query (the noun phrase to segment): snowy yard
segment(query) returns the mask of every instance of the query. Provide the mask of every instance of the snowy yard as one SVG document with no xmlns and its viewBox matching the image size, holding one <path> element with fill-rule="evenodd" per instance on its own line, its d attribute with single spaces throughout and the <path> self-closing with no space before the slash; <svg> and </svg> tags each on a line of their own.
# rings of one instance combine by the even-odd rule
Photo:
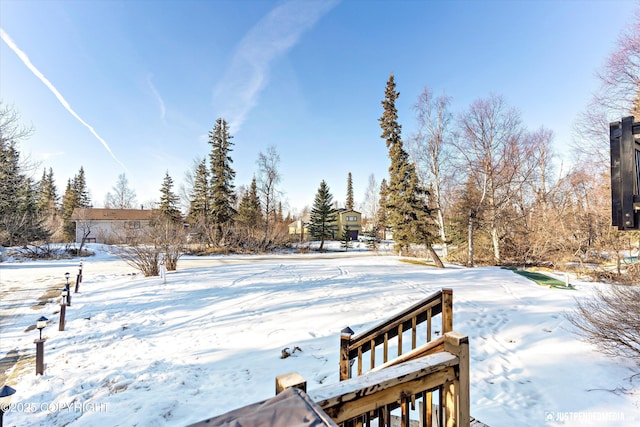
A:
<svg viewBox="0 0 640 427">
<path fill-rule="evenodd" d="M 44 331 L 46 375 L 36 377 L 33 359 L 17 365 L 8 382 L 17 390 L 5 419 L 5 426 L 183 426 L 274 395 L 274 377 L 296 370 L 307 380 L 309 389 L 338 381 L 338 331 L 348 325 L 357 333 L 444 287 L 453 289 L 455 330 L 469 335 L 471 360 L 471 415 L 492 426 L 640 426 L 640 377 L 631 382 L 632 365 L 622 360 L 610 360 L 576 338 L 563 313 L 575 306 L 574 298 L 586 298 L 595 284 L 572 281 L 577 291 L 545 288 L 502 268 L 463 268 L 451 266 L 443 270 L 401 262 L 397 257 L 358 252 L 275 256 L 184 257 L 177 272 L 169 273 L 165 284 L 161 278 L 145 278 L 111 254 L 103 252 L 84 260 L 84 279 L 67 312 L 66 331 L 58 332 L 58 301 L 32 309 L 47 288 L 62 287 L 66 270 L 75 278 L 79 260 L 0 263 L 1 325 L 0 358 L 13 349 L 33 356 L 38 330 L 27 330 L 43 314 L 51 321 Z M 280 358 L 283 347 L 303 349 L 287 359 Z"/>
</svg>

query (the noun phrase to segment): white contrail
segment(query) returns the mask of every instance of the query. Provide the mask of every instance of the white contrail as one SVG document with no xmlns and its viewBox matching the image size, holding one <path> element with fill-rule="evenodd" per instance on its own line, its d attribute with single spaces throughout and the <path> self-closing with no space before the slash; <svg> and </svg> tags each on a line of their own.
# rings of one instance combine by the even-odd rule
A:
<svg viewBox="0 0 640 427">
<path fill-rule="evenodd" d="M 107 143 L 95 130 L 93 127 L 86 122 L 74 111 L 66 100 L 54 86 L 31 62 L 28 56 L 21 50 L 18 47 L 8 34 L 0 27 L 0 37 L 7 45 L 19 58 L 24 64 L 54 95 L 66 110 L 91 132 L 101 143 L 115 161 L 126 171 L 128 171 L 125 165 L 116 157 Z"/>
<path fill-rule="evenodd" d="M 213 103 L 230 125 L 233 130 L 237 131 L 250 111 L 257 105 L 258 96 L 267 84 L 271 63 L 276 59 L 282 56 L 296 44 L 303 33 L 313 27 L 318 20 L 332 9 L 339 2 L 336 0 L 324 0 L 320 1 L 286 1 L 275 8 L 255 25 L 240 42 L 224 77 L 216 86 L 214 92 Z"/>
<path fill-rule="evenodd" d="M 153 75 L 149 74 L 147 77 L 147 82 L 149 87 L 159 104 L 160 109 L 161 119 L 164 124 L 165 120 L 166 114 L 166 109 L 165 104 L 162 98 L 154 85 L 153 86 L 152 79 Z"/>
</svg>

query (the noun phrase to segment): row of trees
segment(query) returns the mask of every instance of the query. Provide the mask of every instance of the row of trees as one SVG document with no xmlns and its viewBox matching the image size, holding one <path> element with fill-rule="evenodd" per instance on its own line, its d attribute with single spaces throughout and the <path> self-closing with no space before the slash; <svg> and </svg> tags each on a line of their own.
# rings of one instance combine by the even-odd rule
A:
<svg viewBox="0 0 640 427">
<path fill-rule="evenodd" d="M 73 210 L 77 207 L 87 207 L 91 204 L 82 167 L 76 176 L 68 182 L 61 204 L 52 169 L 45 170 L 39 182 L 33 179 L 36 166 L 27 159 L 21 159 L 18 145 L 21 140 L 31 135 L 32 129 L 21 126 L 17 112 L 12 107 L 0 104 L 0 244 L 5 246 L 24 245 L 36 241 L 47 241 L 53 238 L 70 240 L 75 237 L 75 227 L 70 220 Z"/>
<path fill-rule="evenodd" d="M 404 141 L 395 103 L 399 96 L 393 74 L 389 78 L 382 103 L 383 113 L 379 121 L 390 159 L 389 174 L 379 185 L 371 174 L 361 209 L 371 229 L 384 239 L 391 230 L 399 252 L 408 253 L 419 243 L 439 263 L 432 246 L 439 243 L 447 260 L 470 264 L 524 262 L 538 263 L 575 258 L 585 260 L 606 252 L 616 254 L 631 243 L 630 234 L 622 235 L 609 227 L 608 122 L 627 114 L 639 113 L 639 20 L 621 38 L 619 50 L 613 53 L 600 77 L 604 85 L 581 118 L 577 128 L 579 140 L 574 152 L 579 161 L 567 168 L 559 166 L 553 150 L 553 132 L 543 127 L 531 131 L 525 126 L 518 110 L 508 105 L 503 97 L 493 94 L 477 100 L 460 112 L 451 111 L 451 99 L 426 87 L 414 105 L 419 130 Z M 249 186 L 235 188 L 232 154 L 233 140 L 225 119 L 218 119 L 209 134 L 210 154 L 196 161 L 180 194 L 189 207 L 182 218 L 171 178 L 166 175 L 159 206 L 167 216 L 189 224 L 188 237 L 208 248 L 265 250 L 288 241 L 287 224 L 292 218 L 283 218 L 278 154 L 274 146 L 258 154 L 256 175 Z M 3 107 L 0 125 L 2 132 L 2 197 L 0 211 L 2 244 L 20 244 L 49 237 L 62 229 L 60 239 L 73 240 L 73 224 L 68 220 L 74 208 L 90 206 L 83 168 L 68 183 L 60 204 L 51 169 L 44 172 L 40 182 L 32 182 L 30 166 L 20 160 L 16 142 L 30 134 L 30 130 L 19 127 L 15 113 Z M 136 193 L 129 189 L 124 174 L 105 199 L 105 207 L 132 208 Z M 345 208 L 354 209 L 352 175 L 348 174 Z M 322 237 L 318 230 L 318 205 L 311 210 L 312 237 Z"/>
<path fill-rule="evenodd" d="M 573 156 L 576 161 L 568 167 L 558 163 L 553 147 L 554 132 L 543 127 L 533 130 L 527 129 L 518 110 L 508 104 L 502 96 L 494 94 L 478 99 L 460 112 L 451 112 L 451 97 L 436 94 L 428 86 L 422 91 L 414 107 L 418 128 L 404 147 L 394 102 L 399 95 L 395 90 L 394 75 L 390 76 L 382 103 L 384 112 L 380 122 L 390 158 L 389 181 L 384 178 L 376 195 L 374 176 L 370 177 L 363 210 L 381 232 L 391 228 L 399 250 L 421 241 L 428 248 L 436 242 L 444 247 L 442 252 L 448 259 L 472 265 L 477 262 L 496 264 L 511 263 L 552 263 L 565 260 L 596 261 L 610 253 L 621 264 L 623 249 L 632 249 L 638 241 L 638 233 L 620 233 L 610 227 L 609 122 L 631 114 L 640 119 L 640 11 L 631 27 L 621 35 L 618 48 L 608 59 L 600 77 L 602 86 L 577 122 Z"/>
</svg>

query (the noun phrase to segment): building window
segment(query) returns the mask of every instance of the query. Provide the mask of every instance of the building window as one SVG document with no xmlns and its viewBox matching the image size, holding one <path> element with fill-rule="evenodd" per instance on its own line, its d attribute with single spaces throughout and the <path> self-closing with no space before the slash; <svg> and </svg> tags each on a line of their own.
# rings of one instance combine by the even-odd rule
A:
<svg viewBox="0 0 640 427">
<path fill-rule="evenodd" d="M 126 221 L 125 224 L 125 228 L 128 229 L 140 229 L 140 221 Z"/>
<path fill-rule="evenodd" d="M 346 221 L 349 222 L 357 222 L 357 216 L 346 216 Z"/>
</svg>

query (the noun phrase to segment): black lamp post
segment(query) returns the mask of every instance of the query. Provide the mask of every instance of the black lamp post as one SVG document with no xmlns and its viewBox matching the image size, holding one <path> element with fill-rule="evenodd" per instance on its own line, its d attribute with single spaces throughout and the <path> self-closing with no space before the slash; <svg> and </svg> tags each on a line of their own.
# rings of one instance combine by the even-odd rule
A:
<svg viewBox="0 0 640 427">
<path fill-rule="evenodd" d="M 80 262 L 78 275 L 77 275 L 75 287 L 75 293 L 78 293 L 79 289 L 79 284 L 81 283 L 82 279 L 82 273 L 83 261 L 81 260 Z"/>
<path fill-rule="evenodd" d="M 37 320 L 36 325 L 36 327 L 39 331 L 39 339 L 42 340 L 42 329 L 44 329 L 47 325 L 48 320 L 46 317 L 42 316 Z"/>
<path fill-rule="evenodd" d="M 3 417 L 5 412 L 8 411 L 12 395 L 15 394 L 16 390 L 9 386 L 5 385 L 0 389 L 0 427 L 4 426 L 3 425 Z"/>
<path fill-rule="evenodd" d="M 68 290 L 64 287 L 61 292 L 60 312 L 59 325 L 59 331 L 64 331 L 65 329 L 66 306 L 66 299 L 68 296 Z"/>
<path fill-rule="evenodd" d="M 67 292 L 66 304 L 67 306 L 71 306 L 71 295 L 69 291 L 69 283 L 70 273 L 66 271 L 65 276 L 66 280 L 65 289 Z"/>
<path fill-rule="evenodd" d="M 48 320 L 46 317 L 43 316 L 38 319 L 36 323 L 36 327 L 39 331 L 39 338 L 33 342 L 36 344 L 36 375 L 43 375 L 44 371 L 44 342 L 47 340 L 42 338 L 42 330 L 46 327 Z"/>
</svg>

